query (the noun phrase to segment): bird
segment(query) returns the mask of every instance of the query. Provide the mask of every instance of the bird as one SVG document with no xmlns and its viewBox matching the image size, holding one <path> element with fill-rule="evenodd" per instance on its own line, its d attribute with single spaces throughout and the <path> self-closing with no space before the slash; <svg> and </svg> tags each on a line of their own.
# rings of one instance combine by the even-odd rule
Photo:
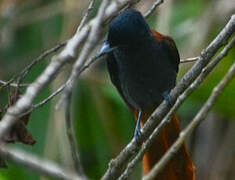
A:
<svg viewBox="0 0 235 180">
<path fill-rule="evenodd" d="M 180 59 L 178 50 L 174 41 L 170 36 L 166 36 L 154 30 L 151 30 L 141 13 L 135 9 L 130 8 L 120 13 L 117 17 L 113 19 L 109 26 L 107 37 L 98 55 L 99 56 L 106 55 L 107 66 L 111 81 L 118 91 L 120 95 L 134 115 L 137 121 L 134 136 L 137 144 L 141 143 L 141 128 L 155 109 L 159 106 L 161 102 L 165 99 L 169 105 L 172 105 L 171 99 L 169 95 L 170 90 L 176 85 L 176 80 L 179 67 Z M 144 174 L 148 174 L 155 164 L 164 154 L 170 147 L 178 137 L 181 130 L 179 120 L 177 116 L 173 115 L 172 120 L 161 132 L 143 158 L 143 166 Z M 185 143 L 164 169 L 154 180 L 195 180 L 195 167 L 187 150 Z"/>
</svg>

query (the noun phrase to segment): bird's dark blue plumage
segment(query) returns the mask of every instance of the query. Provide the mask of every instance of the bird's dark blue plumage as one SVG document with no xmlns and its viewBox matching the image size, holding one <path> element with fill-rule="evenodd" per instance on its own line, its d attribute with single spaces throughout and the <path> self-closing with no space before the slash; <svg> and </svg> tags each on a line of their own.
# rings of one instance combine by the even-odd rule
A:
<svg viewBox="0 0 235 180">
<path fill-rule="evenodd" d="M 138 144 L 142 144 L 140 122 L 145 123 L 155 108 L 157 108 L 163 99 L 166 99 L 171 106 L 172 104 L 169 94 L 169 92 L 175 85 L 179 62 L 179 54 L 175 44 L 172 38 L 163 35 L 155 31 L 151 31 L 140 12 L 133 9 L 128 9 L 122 13 L 112 21 L 109 28 L 107 40 L 101 50 L 100 55 L 107 54 L 107 62 L 109 74 L 113 83 L 128 106 L 134 113 L 137 119 L 137 122 L 135 130 L 135 139 Z M 179 136 L 180 130 L 179 120 L 174 116 L 173 121 L 169 123 L 155 139 L 153 145 L 145 155 L 143 161 L 145 174 L 149 172 L 152 168 L 160 159 L 167 150 L 177 138 Z M 161 173 L 153 180 L 195 180 L 195 173 L 194 166 L 184 144 L 175 157 Z"/>
<path fill-rule="evenodd" d="M 130 9 L 125 11 L 120 15 L 114 19 L 110 25 L 107 40 L 111 46 L 115 46 L 116 45 L 120 46 L 123 45 L 127 45 L 131 46 L 135 44 L 139 39 L 138 37 L 142 38 L 141 39 L 149 37 L 152 34 L 150 29 L 148 25 L 142 16 L 141 13 L 133 9 Z"/>
<path fill-rule="evenodd" d="M 107 60 L 109 73 L 112 81 L 128 105 L 132 108 L 140 110 L 150 109 L 156 107 L 163 99 L 163 93 L 168 91 L 175 86 L 176 76 L 178 69 L 178 63 L 171 59 L 171 56 L 175 56 L 175 54 L 171 53 L 171 49 L 167 50 L 164 45 L 164 42 L 155 38 L 148 25 L 145 21 L 141 13 L 133 9 L 130 9 L 120 14 L 117 18 L 114 19 L 110 26 L 108 34 L 107 43 L 112 47 L 116 47 L 112 52 L 108 54 Z M 179 59 L 179 56 L 174 58 Z M 172 65 L 176 63 L 176 66 Z"/>
<path fill-rule="evenodd" d="M 150 112 L 158 106 L 165 97 L 169 97 L 165 99 L 170 102 L 170 98 L 168 95 L 170 89 L 174 87 L 178 70 L 179 57 L 178 52 L 173 40 L 156 32 L 153 33 L 146 22 L 141 13 L 133 9 L 128 9 L 122 13 L 111 22 L 109 29 L 107 40 L 101 50 L 100 55 L 108 54 L 107 61 L 109 73 L 112 81 L 127 104 L 131 109 L 139 112 L 137 123 L 135 131 L 135 135 L 137 142 L 140 142 L 141 131 L 140 130 L 140 124 L 142 116 L 142 112 Z"/>
</svg>

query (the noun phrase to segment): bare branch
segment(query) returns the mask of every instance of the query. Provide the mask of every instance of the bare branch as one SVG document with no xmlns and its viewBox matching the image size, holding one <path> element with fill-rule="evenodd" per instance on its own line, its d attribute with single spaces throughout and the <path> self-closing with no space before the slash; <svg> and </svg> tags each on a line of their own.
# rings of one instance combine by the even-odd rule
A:
<svg viewBox="0 0 235 180">
<path fill-rule="evenodd" d="M 8 81 L 9 82 L 6 82 L 2 80 L 0 80 L 0 85 L 1 83 L 0 89 L 7 86 L 16 87 L 26 87 L 29 85 L 27 84 L 20 84 L 12 83 Z"/>
<path fill-rule="evenodd" d="M 74 167 L 79 175 L 80 175 L 87 179 L 84 173 L 83 168 L 81 163 L 80 158 L 77 141 L 76 136 L 74 130 L 74 125 L 73 118 L 71 118 L 71 102 L 72 90 L 67 92 L 65 100 L 65 112 L 66 126 L 66 130 L 70 145 L 70 147 L 72 154 Z M 92 0 L 89 5 L 86 13 L 83 17 L 81 22 L 78 28 L 77 32 L 79 32 L 82 28 L 87 20 L 88 17 L 91 11 L 94 7 L 95 0 Z M 101 12 L 104 13 L 104 9 L 109 4 L 106 4 L 105 7 L 103 7 L 102 8 L 102 4 L 99 11 L 103 11 Z M 61 91 L 66 88 L 67 83 L 65 83 L 60 89 Z M 94 31 L 91 30 L 90 36 Z M 98 18 L 100 18 L 98 13 L 97 19 Z M 85 61 L 85 60 L 86 56 L 84 59 L 84 63 Z M 99 26 L 95 27 L 98 28 L 99 28 Z M 89 53 L 87 50 L 87 54 Z M 101 3 L 103 4 L 105 2 Z M 81 53 L 82 54 L 83 50 Z M 75 65 L 76 67 L 76 62 Z"/>
<path fill-rule="evenodd" d="M 199 60 L 183 78 L 171 92 L 170 96 L 174 104 L 177 98 L 197 77 L 201 72 L 203 68 L 207 65 L 210 60 L 215 54 L 225 43 L 234 32 L 235 26 L 235 15 L 233 15 L 230 20 L 224 28 L 219 34 L 202 53 Z M 140 148 L 140 146 L 138 146 L 133 138 L 130 143 L 126 146 L 118 156 L 110 162 L 109 167 L 102 179 L 104 180 L 111 179 L 117 179 L 121 174 L 123 169 L 128 162 L 131 158 Z M 141 139 L 142 141 L 146 140 L 148 136 L 152 133 L 154 129 L 161 120 L 167 113 L 170 109 L 166 101 L 163 101 L 161 104 L 154 112 L 147 121 L 142 129 L 142 134 Z"/>
<path fill-rule="evenodd" d="M 32 112 L 36 109 L 40 108 L 50 101 L 51 100 L 56 96 L 63 91 L 66 86 L 66 83 L 62 85 L 54 92 L 45 99 L 39 103 L 32 106 L 32 107 L 29 111 L 25 112 L 22 114 L 20 115 L 24 115 Z M 90 67 L 90 65 L 94 63 L 99 57 L 100 56 L 95 55 L 97 56 L 94 56 L 88 60 L 88 61 L 81 69 L 81 73 L 85 71 L 86 69 Z M 17 86 L 17 84 L 14 85 Z"/>
<path fill-rule="evenodd" d="M 199 87 L 199 86 L 208 75 L 215 67 L 227 54 L 230 49 L 234 47 L 235 41 L 235 37 L 223 50 L 208 66 L 204 68 L 202 72 L 199 76 L 183 94 L 179 96 L 175 104 L 171 109 L 167 115 L 165 117 L 160 123 L 145 143 L 134 159 L 130 162 L 125 170 L 125 171 L 119 179 L 119 180 L 123 180 L 128 178 L 129 176 L 133 171 L 139 161 L 141 161 L 144 155 L 161 131 L 169 122 L 170 121 L 172 116 L 179 107 L 195 89 Z"/>
<path fill-rule="evenodd" d="M 65 84 L 63 84 L 63 85 L 58 88 L 58 89 L 45 99 L 39 103 L 34 105 L 33 106 L 31 110 L 30 111 L 30 112 L 34 111 L 34 110 L 39 108 L 46 104 L 47 103 L 51 100 L 57 95 L 62 92 L 65 87 Z"/>
<path fill-rule="evenodd" d="M 190 58 L 182 59 L 181 58 L 180 63 L 196 62 L 195 61 L 199 60 L 200 57 L 194 57 Z"/>
<path fill-rule="evenodd" d="M 50 161 L 46 160 L 42 160 L 42 159 L 31 154 L 27 152 L 26 154 L 25 152 L 12 148 L 8 147 L 3 144 L 0 144 L 0 155 L 8 160 L 10 160 L 21 166 L 26 167 L 31 170 L 39 173 L 46 176 L 54 178 L 63 179 L 79 180 L 83 180 L 84 179 L 80 177 L 66 169 L 55 164 Z"/>
<path fill-rule="evenodd" d="M 152 7 L 147 11 L 144 15 L 145 18 L 149 18 L 149 17 L 155 10 L 158 6 L 164 2 L 164 0 L 156 0 Z"/>
<path fill-rule="evenodd" d="M 91 0 L 91 2 L 90 2 L 87 10 L 81 21 L 81 22 L 78 28 L 78 31 L 80 31 L 82 27 L 83 27 L 87 20 L 91 12 L 94 8 L 95 2 L 95 0 Z"/>
<path fill-rule="evenodd" d="M 24 85 L 22 86 L 22 84 L 12 84 L 13 81 L 17 79 L 15 78 L 19 78 L 19 81 L 21 81 L 29 72 L 32 68 L 32 67 L 38 63 L 46 57 L 51 54 L 57 51 L 61 48 L 65 46 L 67 42 L 66 40 L 65 42 L 63 42 L 50 49 L 49 49 L 42 53 L 39 57 L 34 60 L 22 71 L 7 82 L 0 82 L 3 86 L 1 88 L 8 86 L 8 85 L 16 87 L 20 87 L 24 87 Z M 25 86 L 27 86 L 26 84 Z"/>
<path fill-rule="evenodd" d="M 66 128 L 67 135 L 69 140 L 71 152 L 72 152 L 72 157 L 74 165 L 74 167 L 77 173 L 78 174 L 84 178 L 87 179 L 84 173 L 82 165 L 80 159 L 80 155 L 78 150 L 78 146 L 76 136 L 74 130 L 74 125 L 73 118 L 71 118 L 70 109 L 71 111 L 71 95 L 73 94 L 68 94 L 70 95 L 67 100 L 66 98 L 65 107 L 66 108 L 65 110 Z"/>
<path fill-rule="evenodd" d="M 88 56 L 93 47 L 95 46 L 98 41 L 101 24 L 106 7 L 108 6 L 110 1 L 108 0 L 104 0 L 101 5 L 96 18 L 89 34 L 87 43 L 85 44 L 83 49 L 81 52 L 80 56 L 73 67 L 73 70 L 66 84 L 65 90 L 63 95 L 65 95 L 61 97 L 63 103 L 64 102 L 65 109 L 66 127 L 73 158 L 74 166 L 79 174 L 81 174 L 84 176 L 83 170 L 81 164 L 79 155 L 77 142 L 74 130 L 74 126 L 73 119 L 70 114 L 71 108 L 71 104 L 72 90 L 77 78 L 80 75 L 82 67 L 83 67 Z"/>
<path fill-rule="evenodd" d="M 169 161 L 176 153 L 182 145 L 185 140 L 199 124 L 202 120 L 204 120 L 218 98 L 222 93 L 225 88 L 234 77 L 235 73 L 235 63 L 234 63 L 227 74 L 225 76 L 221 82 L 214 88 L 212 93 L 207 101 L 200 110 L 192 121 L 187 127 L 187 128 L 180 133 L 179 137 L 176 141 L 167 152 L 160 160 L 152 169 L 143 179 L 146 180 L 151 180 L 155 178 L 159 173 L 161 170 Z"/>
<path fill-rule="evenodd" d="M 21 116 L 18 117 L 21 117 L 32 112 L 37 109 L 42 107 L 43 106 L 51 100 L 57 95 L 62 92 L 65 87 L 65 84 L 62 85 L 62 86 L 58 88 L 58 89 L 45 99 L 37 104 L 33 105 L 30 109 L 26 111 L 19 115 Z"/>
<path fill-rule="evenodd" d="M 9 108 L 8 109 L 5 115 L 2 119 L 0 123 L 0 129 L 1 129 L 0 133 L 0 137 L 4 137 L 3 136 L 12 125 L 16 122 L 18 118 L 17 117 L 26 111 L 30 108 L 34 100 L 40 92 L 54 77 L 58 71 L 63 65 L 65 62 L 65 60 L 61 61 L 63 62 L 58 61 L 54 59 L 46 69 L 44 73 L 32 84 L 27 88 L 25 95 L 24 95 L 17 101 L 15 105 Z"/>
<path fill-rule="evenodd" d="M 17 120 L 20 115 L 29 109 L 40 92 L 52 81 L 59 71 L 64 65 L 67 62 L 75 59 L 77 52 L 77 48 L 80 47 L 82 42 L 87 38 L 89 31 L 90 27 L 94 25 L 94 20 L 92 20 L 88 23 L 78 32 L 78 30 L 73 37 L 69 40 L 64 49 L 59 55 L 53 57 L 51 63 L 47 67 L 43 73 L 39 76 L 37 80 L 28 87 L 25 94 L 17 101 L 15 105 L 9 108 L 7 112 L 2 119 L 0 123 L 0 139 Z M 113 17 L 117 12 L 131 2 L 131 0 L 122 0 L 124 1 L 114 2 L 106 9 L 104 17 L 102 23 Z"/>
<path fill-rule="evenodd" d="M 24 95 L 12 106 L 7 109 L 7 111 L 0 122 L 0 139 L 2 139 L 3 135 L 7 132 L 14 123 L 16 123 L 19 118 L 23 113 L 28 111 L 32 106 L 34 101 L 43 89 L 53 80 L 65 63 L 69 62 L 72 60 L 76 59 L 77 55 L 77 50 L 88 37 L 92 37 L 88 33 L 94 34 L 95 27 L 99 25 L 96 18 L 90 21 L 83 26 L 80 31 L 77 30 L 73 37 L 68 41 L 64 49 L 57 55 L 52 57 L 52 59 L 50 63 L 45 70 L 41 74 L 33 83 L 28 86 Z M 105 9 L 104 13 L 104 17 L 100 16 L 102 19 L 100 24 L 103 24 L 109 20 L 116 15 L 118 11 L 133 1 L 134 0 L 123 0 L 121 1 L 115 1 L 110 4 L 107 8 L 103 8 Z M 90 47 L 93 47 L 93 43 L 92 45 L 85 45 L 84 50 L 79 59 L 86 59 L 87 54 L 88 53 L 84 51 L 91 49 Z M 24 166 L 27 167 L 37 170 L 37 167 L 33 166 Z M 24 163 L 26 164 L 28 163 L 25 159 Z M 50 171 L 50 169 L 47 170 Z M 50 173 L 52 172 L 47 172 Z"/>
<path fill-rule="evenodd" d="M 22 80 L 29 72 L 32 68 L 32 67 L 38 63 L 46 57 L 51 54 L 56 52 L 57 51 L 61 48 L 65 46 L 67 42 L 68 41 L 63 41 L 65 42 L 60 43 L 54 47 L 50 49 L 49 49 L 42 53 L 39 57 L 32 61 L 32 63 L 31 63 L 17 76 L 19 79 L 19 81 L 23 81 Z"/>
<path fill-rule="evenodd" d="M 93 26 L 91 27 L 91 31 L 89 35 L 88 39 L 82 51 L 81 52 L 79 57 L 73 67 L 73 69 L 68 81 L 66 84 L 66 89 L 65 87 L 64 95 L 62 98 L 62 103 L 65 97 L 66 100 L 66 96 L 70 93 L 71 93 L 73 87 L 77 79 L 81 72 L 81 70 L 84 65 L 86 60 L 89 55 L 90 52 L 94 47 L 98 41 L 99 39 L 101 27 L 101 23 L 102 23 L 104 17 L 105 9 L 109 3 L 109 0 L 104 0 L 102 3 L 97 16 L 94 20 L 93 22 Z"/>
</svg>

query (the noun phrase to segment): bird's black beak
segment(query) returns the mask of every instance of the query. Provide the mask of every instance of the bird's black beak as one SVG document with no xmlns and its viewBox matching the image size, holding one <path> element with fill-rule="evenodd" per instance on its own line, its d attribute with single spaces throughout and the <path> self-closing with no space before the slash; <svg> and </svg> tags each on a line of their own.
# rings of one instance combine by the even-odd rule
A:
<svg viewBox="0 0 235 180">
<path fill-rule="evenodd" d="M 115 48 L 111 48 L 108 42 L 106 41 L 103 45 L 99 53 L 98 52 L 98 57 L 100 57 L 113 51 Z"/>
</svg>

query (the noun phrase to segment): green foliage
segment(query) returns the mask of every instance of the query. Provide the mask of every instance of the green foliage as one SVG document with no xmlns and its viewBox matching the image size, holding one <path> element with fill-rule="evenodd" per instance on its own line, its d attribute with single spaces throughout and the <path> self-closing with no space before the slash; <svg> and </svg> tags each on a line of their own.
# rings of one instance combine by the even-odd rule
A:
<svg viewBox="0 0 235 180">
<path fill-rule="evenodd" d="M 134 121 L 131 122 L 131 117 L 130 113 L 126 108 L 124 104 L 115 90 L 108 84 L 103 85 L 95 84 L 95 85 L 87 81 L 80 81 L 76 93 L 74 108 L 74 114 L 76 125 L 77 135 L 82 159 L 85 169 L 88 170 L 87 172 L 92 179 L 99 179 L 104 172 L 111 157 L 119 152 L 124 145 L 131 137 L 133 132 L 128 129 L 134 129 Z M 126 128 L 119 128 L 124 127 Z"/>
</svg>

